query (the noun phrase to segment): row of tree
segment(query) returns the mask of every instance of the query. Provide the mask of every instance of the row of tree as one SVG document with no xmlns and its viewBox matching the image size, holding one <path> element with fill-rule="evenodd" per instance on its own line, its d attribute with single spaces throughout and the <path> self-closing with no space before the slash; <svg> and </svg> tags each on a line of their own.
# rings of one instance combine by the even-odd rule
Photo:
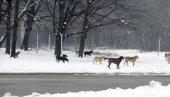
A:
<svg viewBox="0 0 170 97">
<path fill-rule="evenodd" d="M 55 52 L 56 56 L 60 56 L 61 52 L 61 43 L 67 38 L 71 36 L 80 34 L 80 38 L 79 57 L 83 57 L 83 54 L 85 45 L 85 41 L 87 37 L 87 35 L 89 31 L 98 27 L 114 24 L 118 27 L 120 26 L 125 27 L 129 26 L 127 25 L 127 21 L 125 21 L 125 19 L 129 20 L 130 16 L 131 15 L 121 14 L 121 13 L 123 9 L 127 10 L 126 6 L 124 5 L 126 1 L 122 0 L 104 0 L 106 1 L 100 0 L 22 0 L 1 0 L 1 16 L 2 14 L 1 19 L 2 21 L 3 19 L 6 24 L 6 32 L 4 36 L 2 38 L 0 42 L 2 44 L 6 39 L 6 53 L 10 55 L 10 47 L 11 37 L 10 39 L 11 30 L 13 30 L 13 37 L 12 42 L 11 57 L 15 57 L 16 48 L 16 44 L 18 28 L 18 25 L 22 19 L 23 20 L 25 21 L 24 26 L 25 24 L 24 31 L 24 36 L 21 48 L 25 50 L 28 50 L 28 43 L 31 30 L 32 32 L 33 25 L 36 21 L 41 22 L 46 22 L 50 24 L 48 25 L 52 25 L 53 32 L 56 38 L 55 47 Z M 74 33 L 71 32 L 70 29 L 75 29 Z M 39 13 L 38 17 L 37 13 Z M 14 11 L 13 9 L 14 6 Z"/>
<path fill-rule="evenodd" d="M 74 45 L 79 44 L 78 49 L 79 57 L 83 57 L 84 48 L 91 44 L 91 50 L 96 46 L 102 46 L 116 48 L 133 48 L 145 50 L 157 50 L 157 43 L 159 38 L 162 38 L 163 42 L 162 44 L 164 49 L 168 50 L 169 30 L 169 5 L 168 7 L 169 1 L 167 0 L 159 1 L 161 0 L 96 0 L 0 0 L 0 25 L 2 33 L 0 33 L 1 38 L 0 41 L 0 48 L 4 42 L 6 45 L 6 53 L 11 55 L 11 57 L 15 57 L 16 48 L 17 40 L 17 36 L 22 38 L 19 38 L 20 42 L 20 49 L 28 50 L 30 45 L 35 44 L 36 32 L 39 32 L 43 44 L 44 40 L 48 38 L 48 34 L 52 34 L 52 43 L 55 47 L 55 52 L 56 56 L 60 56 L 61 52 L 62 44 L 71 46 Z M 11 34 L 13 35 L 11 40 Z M 12 41 L 12 46 L 10 45 Z M 21 32 L 19 36 L 19 32 Z M 30 41 L 31 43 L 29 46 Z"/>
</svg>

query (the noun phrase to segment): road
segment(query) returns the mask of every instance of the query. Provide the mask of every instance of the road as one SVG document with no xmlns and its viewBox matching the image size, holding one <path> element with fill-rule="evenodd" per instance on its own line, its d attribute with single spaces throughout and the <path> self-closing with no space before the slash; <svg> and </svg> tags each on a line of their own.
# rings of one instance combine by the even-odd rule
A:
<svg viewBox="0 0 170 97">
<path fill-rule="evenodd" d="M 138 86 L 147 85 L 148 85 L 150 81 L 155 80 L 155 81 L 159 81 L 164 85 L 170 84 L 170 76 L 144 76 L 115 75 L 84 75 L 64 74 L 23 74 L 25 75 L 19 74 L 12 74 L 6 75 L 1 74 L 0 77 L 0 97 L 1 97 L 7 92 L 9 92 L 13 94 L 14 95 L 20 96 L 27 95 L 31 94 L 33 92 L 37 92 L 42 94 L 47 93 L 63 93 L 70 92 L 87 91 L 94 90 L 92 91 L 97 91 L 104 90 L 110 88 L 114 88 L 119 87 L 125 89 L 130 88 L 134 88 Z"/>
</svg>

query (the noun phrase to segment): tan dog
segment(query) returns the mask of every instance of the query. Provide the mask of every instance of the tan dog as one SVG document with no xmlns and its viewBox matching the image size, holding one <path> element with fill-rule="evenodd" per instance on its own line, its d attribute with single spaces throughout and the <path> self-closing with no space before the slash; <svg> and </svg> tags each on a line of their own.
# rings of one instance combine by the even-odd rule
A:
<svg viewBox="0 0 170 97">
<path fill-rule="evenodd" d="M 170 53 L 165 53 L 165 58 L 167 62 L 168 60 L 168 64 L 170 64 Z"/>
<path fill-rule="evenodd" d="M 128 67 L 128 63 L 129 61 L 133 63 L 133 67 L 134 66 L 136 61 L 139 57 L 137 56 L 133 56 L 135 57 L 124 57 L 125 59 L 125 61 L 124 65 L 126 63 Z"/>
<path fill-rule="evenodd" d="M 96 64 L 98 62 L 101 64 L 105 57 L 106 56 L 98 56 L 94 57 L 93 65 L 95 63 Z"/>
</svg>

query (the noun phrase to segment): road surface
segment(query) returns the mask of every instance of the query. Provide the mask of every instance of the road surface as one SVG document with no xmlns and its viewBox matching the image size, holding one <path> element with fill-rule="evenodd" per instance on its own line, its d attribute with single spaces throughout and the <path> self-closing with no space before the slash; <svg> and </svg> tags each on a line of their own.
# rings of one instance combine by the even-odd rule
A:
<svg viewBox="0 0 170 97">
<path fill-rule="evenodd" d="M 159 81 L 164 85 L 170 84 L 170 76 L 145 76 L 134 76 L 120 75 L 84 75 L 64 74 L 23 74 L 25 75 L 19 74 L 15 74 L 5 75 L 1 74 L 0 77 L 0 97 L 2 97 L 5 93 L 9 92 L 13 94 L 14 95 L 19 96 L 28 95 L 32 93 L 33 92 L 37 92 L 42 94 L 47 93 L 60 93 L 73 92 L 84 91 L 88 91 L 92 90 L 93 91 L 97 91 L 104 90 L 110 88 L 114 88 L 118 87 L 126 89 L 129 88 L 133 88 L 144 85 L 148 85 L 150 81 L 155 80 L 155 81 Z"/>
</svg>

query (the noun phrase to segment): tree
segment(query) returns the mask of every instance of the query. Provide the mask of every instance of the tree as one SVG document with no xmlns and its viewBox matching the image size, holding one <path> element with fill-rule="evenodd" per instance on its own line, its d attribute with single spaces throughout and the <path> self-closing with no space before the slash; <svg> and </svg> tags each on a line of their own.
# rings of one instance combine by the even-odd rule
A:
<svg viewBox="0 0 170 97">
<path fill-rule="evenodd" d="M 108 16 L 110 15 L 117 10 L 117 6 L 118 0 L 114 0 L 114 1 L 109 0 L 106 2 L 107 1 L 97 0 L 86 0 L 85 9 L 83 20 L 82 34 L 81 32 L 80 37 L 80 43 L 79 52 L 78 56 L 81 57 L 83 57 L 83 54 L 85 45 L 85 41 L 87 37 L 87 33 L 92 29 L 99 27 L 104 26 L 111 24 L 116 23 L 117 19 L 113 19 Z M 102 11 L 106 11 L 107 9 L 107 12 L 106 13 L 102 13 Z M 115 7 L 112 7 L 113 6 Z"/>
<path fill-rule="evenodd" d="M 69 25 L 79 17 L 82 12 L 79 12 L 75 13 L 76 8 L 78 5 L 80 1 L 78 0 L 58 0 L 58 10 L 56 8 L 57 4 L 57 0 L 53 1 L 56 3 L 54 3 L 53 12 L 53 31 L 55 35 L 56 39 L 55 46 L 55 54 L 56 56 L 60 56 L 61 52 L 61 42 L 62 42 L 64 41 L 61 41 L 65 39 L 66 35 L 66 30 L 67 30 Z M 56 11 L 58 11 L 58 17 L 56 15 Z M 61 40 L 61 38 L 63 35 L 63 39 Z"/>
<path fill-rule="evenodd" d="M 15 7 L 14 20 L 14 26 L 13 31 L 13 35 L 12 39 L 13 37 L 12 42 L 12 46 L 11 53 L 11 57 L 14 57 L 15 59 L 16 55 L 15 57 L 16 53 L 16 45 L 17 37 L 18 23 L 19 23 L 18 18 L 19 8 L 19 4 L 20 0 L 16 0 L 15 3 Z"/>
<path fill-rule="evenodd" d="M 36 2 L 30 5 L 28 4 L 33 0 L 28 0 L 28 1 L 21 12 L 18 17 L 18 23 L 20 21 L 30 8 L 32 8 L 34 5 L 39 3 L 39 0 Z M 0 49 L 2 45 L 3 44 L 7 37 L 7 33 L 5 33 L 0 39 Z M 14 25 L 14 23 L 11 23 L 10 28 L 13 29 Z M 6 11 L 5 9 L 4 14 Z M 12 1 L 13 0 L 11 0 L 11 1 Z"/>
<path fill-rule="evenodd" d="M 37 14 L 40 7 L 39 2 L 37 5 L 35 0 L 31 0 L 28 4 L 28 6 L 33 5 L 31 8 L 30 7 L 26 14 L 27 17 L 25 25 L 25 31 L 24 38 L 22 44 L 21 49 L 28 50 L 29 39 L 31 31 L 32 31 L 32 27 L 34 22 L 34 19 L 36 15 Z M 35 6 L 38 5 L 38 7 Z"/>
<path fill-rule="evenodd" d="M 0 0 L 0 25 L 1 23 L 3 14 L 2 7 L 3 0 Z"/>
<path fill-rule="evenodd" d="M 12 0 L 7 0 L 7 5 L 8 3 L 7 10 L 7 18 L 6 22 L 7 20 L 6 27 L 6 39 L 7 37 L 6 44 L 6 52 L 4 53 L 9 54 L 10 54 L 10 48 L 11 42 L 10 44 L 11 38 L 11 26 L 10 28 L 11 24 L 11 12 L 12 4 Z"/>
</svg>

